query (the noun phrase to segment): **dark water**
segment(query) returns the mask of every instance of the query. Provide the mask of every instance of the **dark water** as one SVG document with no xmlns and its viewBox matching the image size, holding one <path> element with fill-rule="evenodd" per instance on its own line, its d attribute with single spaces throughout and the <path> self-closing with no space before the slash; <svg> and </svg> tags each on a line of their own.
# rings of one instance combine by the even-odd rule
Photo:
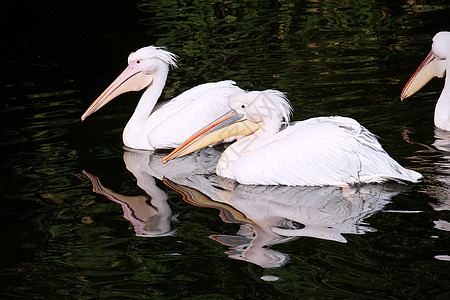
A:
<svg viewBox="0 0 450 300">
<path fill-rule="evenodd" d="M 438 31 L 450 29 L 448 1 L 162 1 L 2 2 L 1 133 L 1 298 L 72 299 L 274 298 L 327 299 L 335 298 L 394 299 L 448 299 L 450 295 L 449 188 L 450 181 L 448 136 L 433 129 L 433 110 L 444 80 L 435 79 L 416 96 L 401 104 L 399 96 L 403 86 L 430 49 L 431 37 Z M 233 78 L 241 88 L 258 90 L 273 88 L 286 92 L 294 107 L 294 121 L 321 115 L 341 115 L 355 118 L 378 136 L 385 149 L 404 166 L 423 173 L 425 179 L 417 185 L 392 184 L 356 187 L 348 191 L 334 188 L 303 188 L 230 186 L 226 181 L 211 185 L 214 176 L 197 176 L 197 168 L 210 168 L 220 151 L 213 148 L 161 168 L 159 155 L 124 152 L 120 135 L 141 93 L 125 94 L 82 123 L 78 119 L 88 106 L 124 68 L 129 52 L 150 44 L 165 46 L 180 57 L 179 68 L 171 71 L 163 96 L 166 100 L 197 84 Z"/>
</svg>

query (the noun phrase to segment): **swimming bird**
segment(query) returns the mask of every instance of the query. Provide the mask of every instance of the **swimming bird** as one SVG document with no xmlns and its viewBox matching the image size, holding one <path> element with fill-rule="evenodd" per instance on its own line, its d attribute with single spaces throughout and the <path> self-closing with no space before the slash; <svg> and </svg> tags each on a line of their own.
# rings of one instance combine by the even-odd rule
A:
<svg viewBox="0 0 450 300">
<path fill-rule="evenodd" d="M 412 95 L 419 90 L 430 81 L 433 77 L 437 77 L 441 78 L 445 76 L 445 84 L 435 108 L 434 121 L 435 126 L 446 131 L 450 131 L 450 77 L 448 74 L 450 71 L 450 32 L 443 32 L 438 33 L 433 37 L 432 50 L 406 84 L 401 94 L 401 101 Z"/>
<path fill-rule="evenodd" d="M 228 102 L 231 110 L 196 133 L 163 159 L 163 162 L 184 155 L 231 136 L 241 136 L 223 152 L 216 167 L 216 172 L 219 176 L 232 179 L 243 184 L 268 185 L 341 185 L 378 182 L 389 180 L 416 182 L 422 177 L 419 173 L 404 168 L 388 155 L 378 142 L 376 136 L 353 119 L 345 117 L 318 117 L 294 123 L 280 131 L 283 120 L 288 122 L 292 109 L 289 102 L 283 93 L 275 90 L 265 90 L 240 93 L 230 96 Z"/>
<path fill-rule="evenodd" d="M 90 115 L 118 96 L 129 91 L 145 90 L 132 116 L 123 131 L 123 142 L 125 146 L 135 149 L 147 150 L 175 148 L 192 134 L 210 122 L 228 111 L 227 99 L 229 95 L 242 91 L 233 81 L 229 80 L 199 85 L 184 92 L 178 96 L 156 108 L 154 107 L 164 88 L 170 66 L 176 67 L 177 56 L 161 47 L 148 46 L 131 53 L 128 58 L 128 66 L 113 82 L 91 105 L 82 116 L 80 120 L 84 120 Z"/>
</svg>

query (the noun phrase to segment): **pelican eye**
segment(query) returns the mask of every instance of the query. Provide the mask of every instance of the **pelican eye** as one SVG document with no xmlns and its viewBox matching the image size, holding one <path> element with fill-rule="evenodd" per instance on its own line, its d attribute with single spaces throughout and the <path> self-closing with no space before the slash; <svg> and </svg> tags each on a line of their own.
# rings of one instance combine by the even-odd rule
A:
<svg viewBox="0 0 450 300">
<path fill-rule="evenodd" d="M 243 103 L 241 106 L 242 110 L 243 109 L 246 107 Z"/>
<path fill-rule="evenodd" d="M 137 64 L 141 64 L 139 63 L 142 61 L 138 60 L 136 62 Z"/>
</svg>

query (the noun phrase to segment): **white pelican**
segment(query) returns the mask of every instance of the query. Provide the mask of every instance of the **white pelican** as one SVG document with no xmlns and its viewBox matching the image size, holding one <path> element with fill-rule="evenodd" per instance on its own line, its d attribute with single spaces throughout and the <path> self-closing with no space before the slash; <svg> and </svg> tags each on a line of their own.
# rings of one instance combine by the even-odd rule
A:
<svg viewBox="0 0 450 300">
<path fill-rule="evenodd" d="M 239 87 L 235 86 L 233 81 L 224 81 L 202 84 L 184 92 L 170 101 L 155 109 L 155 105 L 163 90 L 169 70 L 169 66 L 176 67 L 176 55 L 160 47 L 149 46 L 140 49 L 129 55 L 127 68 L 113 82 L 91 105 L 82 116 L 81 121 L 119 95 L 129 91 L 138 91 L 146 88 L 133 114 L 123 132 L 123 142 L 125 146 L 135 149 L 148 150 L 167 148 L 175 148 L 183 141 L 206 124 L 228 111 L 227 100 L 229 95 L 242 91 Z"/>
<path fill-rule="evenodd" d="M 442 77 L 446 76 L 444 87 L 435 108 L 434 121 L 435 126 L 446 131 L 450 131 L 450 77 L 448 74 L 450 71 L 450 32 L 439 32 L 434 37 L 431 51 L 413 75 L 405 86 L 401 94 L 401 100 L 402 100 L 412 95 L 419 90 L 434 77 L 442 78 Z"/>
<path fill-rule="evenodd" d="M 293 124 L 280 131 L 282 120 L 289 121 L 291 106 L 283 93 L 275 90 L 266 90 L 240 93 L 229 97 L 230 111 L 199 131 L 164 158 L 163 162 L 184 155 L 230 136 L 244 135 L 226 149 L 221 156 L 216 167 L 217 175 L 235 180 L 243 184 L 270 185 L 342 185 L 358 183 L 381 182 L 388 180 L 395 180 L 416 182 L 422 177 L 419 173 L 403 168 L 384 151 L 375 136 L 353 119 L 342 117 L 325 117 L 313 118 Z"/>
</svg>

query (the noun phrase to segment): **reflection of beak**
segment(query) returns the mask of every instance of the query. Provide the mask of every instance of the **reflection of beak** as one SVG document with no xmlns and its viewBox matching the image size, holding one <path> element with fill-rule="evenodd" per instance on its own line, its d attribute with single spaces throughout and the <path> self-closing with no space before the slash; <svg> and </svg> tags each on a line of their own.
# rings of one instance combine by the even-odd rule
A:
<svg viewBox="0 0 450 300">
<path fill-rule="evenodd" d="M 242 135 L 248 135 L 259 129 L 261 123 L 256 123 L 248 120 L 243 113 L 238 113 L 232 110 L 220 117 L 203 128 L 189 138 L 167 156 L 163 158 L 162 162 L 165 163 L 171 159 L 183 156 L 202 148 L 223 140 L 227 138 Z"/>
<path fill-rule="evenodd" d="M 436 57 L 432 50 L 416 71 L 409 80 L 403 89 L 401 96 L 402 102 L 406 98 L 412 95 L 422 88 L 425 85 L 433 78 L 437 76 L 442 77 L 443 76 L 442 72 L 444 71 L 440 62 Z"/>
<path fill-rule="evenodd" d="M 165 177 L 163 179 L 163 183 L 170 188 L 179 193 L 183 196 L 183 200 L 192 205 L 201 207 L 214 208 L 218 209 L 221 213 L 220 212 L 220 216 L 222 220 L 228 223 L 244 223 L 255 224 L 254 222 L 246 217 L 245 214 L 236 209 L 232 205 L 225 203 L 215 201 L 196 189 L 178 184 Z"/>
<path fill-rule="evenodd" d="M 138 91 L 148 86 L 152 82 L 153 76 L 151 75 L 146 75 L 138 68 L 134 66 L 130 65 L 113 81 L 113 82 L 91 105 L 82 116 L 81 119 L 82 121 L 90 115 L 105 105 L 110 101 L 116 97 L 126 92 L 131 91 Z"/>
</svg>

